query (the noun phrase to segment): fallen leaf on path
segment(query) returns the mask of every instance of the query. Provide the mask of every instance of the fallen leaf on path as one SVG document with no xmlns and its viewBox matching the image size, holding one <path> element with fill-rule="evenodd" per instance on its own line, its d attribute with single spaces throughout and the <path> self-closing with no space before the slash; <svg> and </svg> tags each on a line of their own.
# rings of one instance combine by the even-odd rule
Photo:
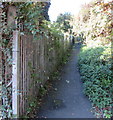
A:
<svg viewBox="0 0 113 120">
<path fill-rule="evenodd" d="M 71 82 L 67 80 L 66 80 L 67 83 Z"/>
<path fill-rule="evenodd" d="M 57 91 L 58 89 L 57 88 L 53 89 Z"/>
</svg>

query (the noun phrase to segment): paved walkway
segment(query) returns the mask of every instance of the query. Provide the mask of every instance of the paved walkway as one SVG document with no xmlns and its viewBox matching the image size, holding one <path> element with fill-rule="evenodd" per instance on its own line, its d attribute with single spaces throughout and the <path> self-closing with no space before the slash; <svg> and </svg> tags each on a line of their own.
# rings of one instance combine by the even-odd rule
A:
<svg viewBox="0 0 113 120">
<path fill-rule="evenodd" d="M 80 47 L 78 46 L 73 48 L 72 54 L 69 61 L 68 62 L 63 68 L 60 75 L 59 80 L 54 81 L 53 86 L 54 90 L 51 90 L 47 96 L 45 97 L 44 102 L 42 105 L 42 106 L 39 111 L 37 116 L 40 118 L 45 118 L 43 117 L 52 118 L 95 118 L 91 111 L 91 104 L 87 97 L 83 94 L 83 89 L 82 82 L 80 79 L 80 75 L 77 66 L 77 56 L 80 50 Z"/>
</svg>

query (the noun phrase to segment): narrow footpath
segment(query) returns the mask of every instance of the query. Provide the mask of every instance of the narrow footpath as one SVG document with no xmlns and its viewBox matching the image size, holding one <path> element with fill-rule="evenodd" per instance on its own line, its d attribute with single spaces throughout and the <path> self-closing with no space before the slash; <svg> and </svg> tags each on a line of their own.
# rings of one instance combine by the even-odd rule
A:
<svg viewBox="0 0 113 120">
<path fill-rule="evenodd" d="M 87 97 L 83 94 L 83 84 L 80 78 L 80 76 L 79 71 L 77 67 L 78 58 L 77 54 L 78 55 L 80 50 L 80 46 L 78 45 L 76 46 L 74 46 L 70 57 L 68 62 L 67 63 L 63 68 L 60 74 L 60 78 L 55 81 L 54 80 L 53 87 L 54 89 L 50 91 L 48 95 L 45 96 L 44 101 L 41 107 L 38 112 L 37 117 L 40 118 L 77 118 L 95 118 L 95 117 L 91 111 L 91 104 Z"/>
</svg>

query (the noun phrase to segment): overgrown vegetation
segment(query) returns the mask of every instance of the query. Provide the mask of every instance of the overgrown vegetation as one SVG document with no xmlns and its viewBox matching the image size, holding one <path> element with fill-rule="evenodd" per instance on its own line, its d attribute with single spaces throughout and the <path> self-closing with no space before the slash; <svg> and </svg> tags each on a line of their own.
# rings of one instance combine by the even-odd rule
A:
<svg viewBox="0 0 113 120">
<path fill-rule="evenodd" d="M 94 108 L 95 107 L 96 116 L 99 117 L 106 118 L 110 118 L 112 115 L 112 111 L 111 109 L 113 104 L 112 101 L 112 91 L 113 93 L 112 84 L 112 78 L 111 63 L 111 51 L 109 47 L 108 46 L 102 47 L 104 46 L 100 46 L 92 48 L 87 47 L 83 47 L 80 53 L 79 60 L 79 65 L 82 81 L 83 79 L 84 87 L 84 92 L 89 98 L 92 102 Z"/>
<path fill-rule="evenodd" d="M 2 113 L 1 117 L 4 118 L 11 118 L 12 116 L 12 80 L 12 73 L 11 69 L 12 65 L 12 42 L 13 30 L 17 30 L 16 29 L 20 31 L 24 34 L 23 31 L 27 31 L 26 30 L 32 33 L 34 36 L 35 37 L 38 31 L 38 33 L 40 32 L 38 28 L 40 25 L 38 24 L 41 24 L 41 21 L 47 19 L 48 14 L 44 15 L 44 9 L 41 9 L 47 6 L 47 3 L 34 4 L 33 2 L 23 3 L 9 2 L 5 2 L 7 3 L 2 3 L 1 8 L 2 6 L 0 13 L 1 11 L 1 20 L 0 22 L 2 23 L 1 30 L 2 40 L 0 41 L 0 45 L 2 52 L 2 88 L 2 108 L 1 106 Z M 18 21 L 17 24 L 16 24 L 12 26 L 12 24 L 8 24 L 7 15 L 8 7 L 10 6 L 14 6 L 18 9 L 17 16 L 11 16 L 13 17 L 13 21 Z M 24 29 L 24 30 L 21 28 L 23 25 Z M 7 70 L 7 68 L 10 68 L 10 70 Z M 34 74 L 32 74 L 32 77 L 34 77 Z M 11 13 L 10 13 L 11 15 L 13 14 Z M 30 8 L 32 7 L 33 9 Z M 36 18 L 37 16 L 37 20 Z M 11 20 L 10 22 L 12 22 Z M 31 20 L 33 21 L 30 21 Z"/>
<path fill-rule="evenodd" d="M 113 25 L 112 20 L 112 12 L 111 14 L 112 6 L 112 2 L 109 2 L 105 3 L 104 0 L 95 1 L 97 0 L 95 0 L 91 2 L 91 3 L 83 5 L 83 6 L 79 14 L 79 15 L 74 17 L 74 23 L 73 21 L 74 27 L 74 29 L 72 29 L 76 32 L 75 33 L 79 34 L 83 34 L 84 42 L 85 44 L 95 46 L 97 44 L 104 44 L 102 45 L 109 44 L 111 41 L 112 43 L 112 37 L 113 33 L 112 29 Z"/>
<path fill-rule="evenodd" d="M 2 21 L 1 19 L 2 26 L 1 30 L 2 34 L 2 43 L 1 41 L 0 46 L 2 49 L 2 63 L 3 67 L 2 69 L 3 73 L 2 80 L 2 118 L 12 118 L 12 77 L 12 71 L 6 71 L 6 62 L 7 64 L 7 65 L 10 69 L 12 66 L 12 42 L 13 30 L 17 30 L 20 31 L 21 35 L 27 35 L 25 34 L 32 35 L 33 35 L 33 40 L 41 40 L 43 36 L 51 40 L 51 44 L 50 41 L 47 44 L 47 49 L 49 61 L 50 61 L 54 58 L 49 58 L 53 50 L 54 50 L 58 57 L 56 58 L 58 63 L 61 63 L 61 61 L 64 61 L 65 53 L 67 50 L 66 45 L 68 45 L 68 42 L 65 46 L 65 44 L 63 44 L 64 35 L 65 31 L 61 28 L 58 22 L 51 23 L 49 20 L 48 11 L 50 4 L 51 3 L 45 2 L 40 2 L 36 3 L 32 2 L 23 2 L 25 3 L 17 2 L 5 2 L 7 3 L 2 3 Z M 28 63 L 30 74 L 31 78 L 33 81 L 30 87 L 28 88 L 32 88 L 34 84 L 35 84 L 38 82 L 40 83 L 39 88 L 39 94 L 44 95 L 46 91 L 45 87 L 41 84 L 42 80 L 40 80 L 36 70 L 34 70 L 34 66 L 31 66 L 31 63 Z M 17 15 L 15 16 L 10 15 L 12 16 L 13 20 L 13 22 L 16 23 L 13 27 L 12 24 L 8 25 L 7 17 L 8 7 L 9 7 L 11 6 L 15 7 L 17 11 L 16 10 Z M 28 101 L 29 107 L 26 113 L 26 115 L 29 115 L 32 110 L 36 105 L 36 99 L 38 98 L 29 98 L 29 95 L 28 97 Z M 67 33 L 67 37 L 68 39 L 69 33 L 70 32 L 66 31 Z M 68 21 L 67 25 L 69 23 Z M 50 69 L 52 68 L 47 68 Z M 9 88 L 6 87 L 8 86 Z"/>
<path fill-rule="evenodd" d="M 112 72 L 113 68 L 113 59 L 112 54 L 113 48 L 111 47 L 113 42 L 112 37 L 113 33 L 112 29 L 113 25 L 112 20 L 112 15 L 111 11 L 112 7 L 112 0 L 109 2 L 104 2 L 104 0 L 98 0 L 100 1 L 95 0 L 88 4 L 83 5 L 83 6 L 81 10 L 79 16 L 76 16 L 76 21 L 74 21 L 74 29 L 75 33 L 80 34 L 83 36 L 83 42 L 85 46 L 82 48 L 79 57 L 79 67 L 81 75 L 81 79 L 83 80 L 84 86 L 84 93 L 88 96 L 91 101 L 95 111 L 96 116 L 99 118 L 109 118 L 112 116 L 113 98 L 112 100 L 113 90 L 113 76 Z"/>
<path fill-rule="evenodd" d="M 59 27 L 65 32 L 71 32 L 72 27 L 73 28 L 71 24 L 70 23 L 71 19 L 72 21 L 72 15 L 69 13 L 63 13 L 65 14 L 60 14 L 57 18 L 56 22 L 57 22 Z"/>
</svg>

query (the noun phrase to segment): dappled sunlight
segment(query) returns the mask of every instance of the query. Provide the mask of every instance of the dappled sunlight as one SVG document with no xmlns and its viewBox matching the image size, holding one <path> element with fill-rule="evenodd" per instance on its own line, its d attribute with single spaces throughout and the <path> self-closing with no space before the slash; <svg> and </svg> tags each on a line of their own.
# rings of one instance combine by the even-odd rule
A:
<svg viewBox="0 0 113 120">
<path fill-rule="evenodd" d="M 78 14 L 79 10 L 81 9 L 81 5 L 87 3 L 91 1 L 92 0 L 75 0 L 77 1 L 73 0 L 62 0 L 60 1 L 56 0 L 52 0 L 51 3 L 51 7 L 49 9 L 49 14 L 51 21 L 56 21 L 57 20 L 57 16 L 61 13 L 65 14 L 64 13 L 66 12 L 71 13 L 73 15 L 74 14 Z"/>
<path fill-rule="evenodd" d="M 112 105 L 112 97 L 111 99 L 112 91 L 111 93 L 112 87 L 112 78 L 111 63 L 112 65 L 111 59 L 110 48 L 108 48 L 104 46 L 97 47 L 93 48 L 89 48 L 87 45 L 87 47 L 83 47 L 80 53 L 79 58 L 79 65 L 81 76 L 82 81 L 83 79 L 84 87 L 85 87 L 84 92 L 89 98 L 92 102 L 92 104 L 95 109 L 95 114 L 97 117 L 98 118 L 105 118 L 103 117 L 110 118 L 112 115 L 112 111 L 111 113 Z"/>
<path fill-rule="evenodd" d="M 112 76 L 113 68 L 113 31 L 112 14 L 113 0 L 54 0 L 48 1 L 44 0 L 35 2 L 31 1 L 26 2 L 12 1 L 5 0 L 5 2 L 0 2 L 0 22 L 1 20 L 0 29 L 0 54 L 1 62 L 0 67 L 1 71 L 0 90 L 0 119 L 25 118 L 88 118 L 109 118 L 113 117 L 112 113 L 113 103 L 111 96 L 113 92 L 112 86 L 113 84 L 113 74 Z"/>
</svg>

